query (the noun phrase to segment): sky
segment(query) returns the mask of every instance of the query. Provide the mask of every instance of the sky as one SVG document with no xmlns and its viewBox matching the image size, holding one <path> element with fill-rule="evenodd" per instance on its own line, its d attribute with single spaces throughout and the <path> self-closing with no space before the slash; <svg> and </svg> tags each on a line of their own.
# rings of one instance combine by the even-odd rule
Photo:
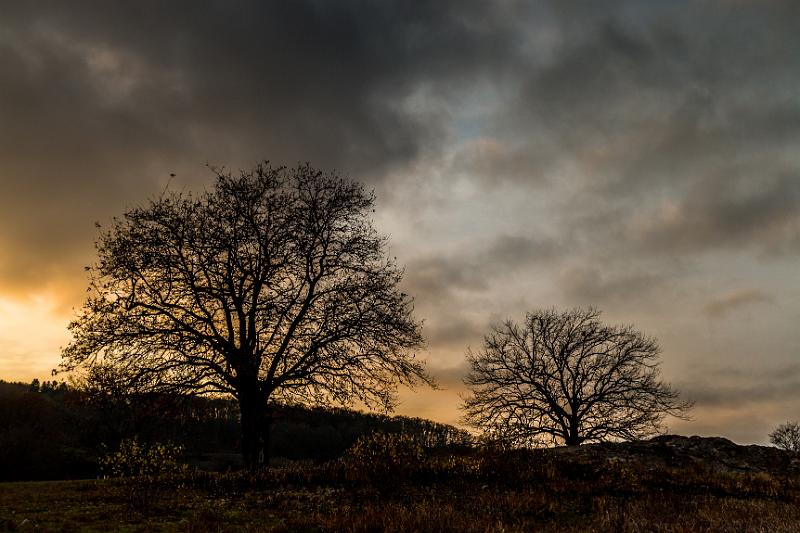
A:
<svg viewBox="0 0 800 533">
<path fill-rule="evenodd" d="M 741 443 L 763 443 L 777 424 L 800 417 L 800 3 L 789 0 L 605 1 L 356 0 L 113 2 L 99 0 L 0 2 L 0 379 L 25 381 L 48 377 L 69 339 L 66 326 L 84 299 L 98 222 L 103 223 L 168 188 L 200 190 L 214 183 L 206 164 L 246 170 L 262 159 L 291 166 L 306 161 L 365 183 L 377 194 L 375 226 L 390 238 L 390 252 L 405 268 L 404 289 L 415 297 L 415 316 L 423 321 L 427 347 L 421 354 L 442 389 L 401 392 L 400 413 L 457 424 L 467 348 L 478 349 L 491 325 L 539 309 L 596 306 L 610 324 L 631 324 L 660 341 L 663 377 L 696 403 L 692 421 L 667 420 L 669 432 L 723 436 Z"/>
</svg>

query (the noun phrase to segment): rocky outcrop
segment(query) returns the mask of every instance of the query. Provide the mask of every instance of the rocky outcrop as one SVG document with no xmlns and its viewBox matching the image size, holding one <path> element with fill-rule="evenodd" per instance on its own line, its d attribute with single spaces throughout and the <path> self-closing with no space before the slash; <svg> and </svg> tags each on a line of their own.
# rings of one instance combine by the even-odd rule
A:
<svg viewBox="0 0 800 533">
<path fill-rule="evenodd" d="M 554 452 L 564 459 L 571 458 L 582 461 L 593 462 L 600 460 L 616 462 L 630 462 L 661 467 L 687 468 L 695 465 L 716 471 L 741 472 L 766 472 L 772 474 L 800 474 L 800 454 L 771 447 L 755 445 L 738 445 L 727 439 L 719 437 L 711 437 L 663 435 L 648 440 L 614 443 L 589 444 L 580 446 L 555 448 Z"/>
</svg>

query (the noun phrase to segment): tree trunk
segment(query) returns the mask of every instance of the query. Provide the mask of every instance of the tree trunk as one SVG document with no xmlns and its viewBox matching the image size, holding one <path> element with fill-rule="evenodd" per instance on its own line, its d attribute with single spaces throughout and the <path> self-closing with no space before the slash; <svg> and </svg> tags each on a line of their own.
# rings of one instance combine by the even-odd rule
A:
<svg viewBox="0 0 800 533">
<path fill-rule="evenodd" d="M 573 417 L 569 420 L 570 424 L 568 429 L 568 433 L 565 439 L 565 444 L 568 446 L 576 446 L 582 444 L 584 438 L 580 434 L 579 424 L 579 420 Z"/>
<path fill-rule="evenodd" d="M 241 393 L 239 397 L 242 437 L 241 446 L 243 465 L 250 470 L 255 470 L 267 466 L 269 461 L 268 452 L 268 444 L 271 415 L 267 412 L 266 403 L 260 392 L 256 390 L 255 392 Z"/>
</svg>

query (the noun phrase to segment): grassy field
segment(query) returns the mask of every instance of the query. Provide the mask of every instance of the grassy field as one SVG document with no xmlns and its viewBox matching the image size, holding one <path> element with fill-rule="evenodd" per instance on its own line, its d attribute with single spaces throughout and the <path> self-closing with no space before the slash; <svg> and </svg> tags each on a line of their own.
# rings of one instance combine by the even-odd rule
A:
<svg viewBox="0 0 800 533">
<path fill-rule="evenodd" d="M 426 457 L 411 464 L 394 461 L 337 461 L 325 464 L 272 468 L 256 474 L 188 472 L 178 476 L 131 479 L 10 483 L 0 484 L 0 530 L 9 531 L 310 531 L 453 531 L 466 532 L 567 531 L 800 532 L 800 479 L 761 472 L 740 473 L 719 471 L 701 466 L 674 468 L 608 460 L 564 459 L 542 452 L 494 453 Z"/>
</svg>

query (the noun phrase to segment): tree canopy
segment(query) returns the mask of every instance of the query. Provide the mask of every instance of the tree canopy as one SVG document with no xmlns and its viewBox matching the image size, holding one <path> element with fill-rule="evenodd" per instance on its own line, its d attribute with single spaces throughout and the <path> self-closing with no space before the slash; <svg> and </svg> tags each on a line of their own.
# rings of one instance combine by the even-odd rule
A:
<svg viewBox="0 0 800 533">
<path fill-rule="evenodd" d="M 398 289 L 404 271 L 386 256 L 386 238 L 377 233 L 371 219 L 375 198 L 359 184 L 305 165 L 290 169 L 263 164 L 235 175 L 215 168 L 216 186 L 200 194 L 167 192 L 144 205 L 131 209 L 102 232 L 96 245 L 98 261 L 90 267 L 89 295 L 79 315 L 69 326 L 74 340 L 62 351 L 62 369 L 109 364 L 139 390 L 231 394 L 239 400 L 242 415 L 244 460 L 251 465 L 263 458 L 264 428 L 268 426 L 268 401 L 279 400 L 309 404 L 350 404 L 356 402 L 391 410 L 397 384 L 433 383 L 413 351 L 423 345 L 420 323 L 412 318 L 412 299 Z"/>
<path fill-rule="evenodd" d="M 472 394 L 464 400 L 465 421 L 483 430 L 487 435 L 519 445 L 558 443 L 573 445 L 595 441 L 640 438 L 657 432 L 666 415 L 684 416 L 691 404 L 680 401 L 678 392 L 659 379 L 659 347 L 655 339 L 646 337 L 629 326 L 608 326 L 599 321 L 600 312 L 594 309 L 576 309 L 564 312 L 551 310 L 528 313 L 522 326 L 510 321 L 496 327 L 487 335 L 482 350 L 468 353 L 470 370 L 465 380 Z"/>
<path fill-rule="evenodd" d="M 771 443 L 779 448 L 795 452 L 800 452 L 800 424 L 796 421 L 791 421 L 779 425 L 769 436 Z"/>
</svg>

